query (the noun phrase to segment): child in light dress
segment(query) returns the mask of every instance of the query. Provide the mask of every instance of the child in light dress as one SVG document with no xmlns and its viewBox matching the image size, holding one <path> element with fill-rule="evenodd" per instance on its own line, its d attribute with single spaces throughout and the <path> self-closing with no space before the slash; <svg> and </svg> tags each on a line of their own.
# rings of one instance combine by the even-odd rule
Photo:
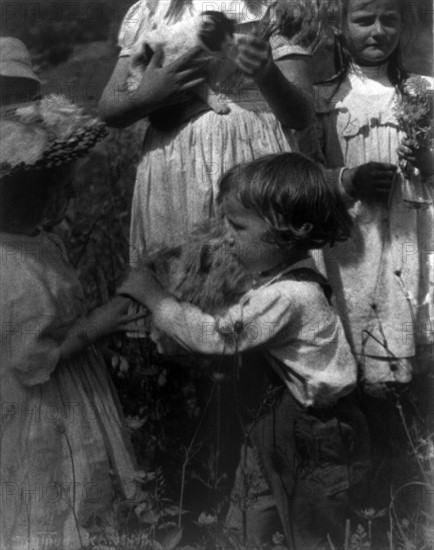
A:
<svg viewBox="0 0 434 550">
<path fill-rule="evenodd" d="M 143 37 L 143 43 L 137 42 L 132 53 L 130 70 L 132 83 L 140 81 L 143 76 L 146 66 L 155 52 L 162 58 L 162 64 L 167 65 L 176 61 L 195 47 L 198 52 L 198 58 L 205 64 L 207 54 L 208 58 L 215 56 L 234 60 L 237 52 L 234 36 L 235 20 L 231 19 L 221 12 L 213 11 L 206 11 L 191 18 L 183 19 L 174 24 L 164 24 L 157 28 L 152 30 Z M 196 88 L 194 92 L 217 113 L 226 114 L 230 111 L 227 103 L 220 98 L 217 90 L 212 90 L 206 83 Z M 203 54 L 199 57 L 200 50 Z"/>
<path fill-rule="evenodd" d="M 238 162 L 248 161 L 265 154 L 298 149 L 293 130 L 305 128 L 311 120 L 313 113 L 309 40 L 299 44 L 277 31 L 268 41 L 261 38 L 260 33 L 273 16 L 275 2 L 214 2 L 211 9 L 236 21 L 237 55 L 235 61 L 226 56 L 209 58 L 205 67 L 197 60 L 198 48 L 193 48 L 171 63 L 164 63 L 164 49 L 177 27 L 188 28 L 202 17 L 205 4 L 199 0 L 141 0 L 132 6 L 125 17 L 119 35 L 120 54 L 118 62 L 101 98 L 100 111 L 103 118 L 110 126 L 124 127 L 143 119 L 149 120 L 138 169 L 133 199 L 130 238 L 130 262 L 133 266 L 144 256 L 162 248 L 183 244 L 193 230 L 215 216 L 215 202 L 218 191 L 218 182 L 224 171 Z M 228 106 L 227 115 L 219 114 L 197 96 L 196 88 L 204 83 Z M 157 55 L 148 56 L 138 79 L 131 78 L 132 66 L 137 54 L 151 38 Z M 316 26 L 313 18 L 306 36 L 313 40 Z M 154 40 L 157 35 L 164 38 L 162 53 Z"/>
<path fill-rule="evenodd" d="M 397 101 L 403 95 L 406 81 L 410 75 L 401 61 L 403 32 L 410 23 L 410 10 L 415 6 L 399 0 L 351 0 L 342 4 L 341 29 L 339 36 L 341 66 L 338 77 L 316 87 L 317 135 L 321 144 L 321 155 L 331 177 L 347 203 L 356 226 L 350 239 L 324 250 L 323 257 L 327 276 L 335 292 L 337 307 L 344 325 L 346 334 L 359 365 L 374 445 L 379 457 L 372 486 L 374 498 L 384 507 L 390 497 L 390 474 L 393 470 L 392 464 L 401 459 L 407 439 L 396 406 L 396 396 L 405 391 L 415 375 L 427 371 L 433 360 L 433 345 L 432 320 L 425 312 L 433 312 L 434 296 L 432 285 L 432 250 L 433 202 L 418 210 L 409 208 L 403 192 L 403 174 L 398 168 L 400 157 L 412 157 L 415 153 L 402 145 L 405 135 L 398 122 L 396 111 Z M 428 192 L 433 195 L 432 150 L 420 150 L 417 155 Z M 432 89 L 432 79 L 423 77 L 426 86 Z"/>
<path fill-rule="evenodd" d="M 249 476 L 253 477 L 257 492 L 251 488 L 249 497 L 255 504 L 247 513 L 247 536 L 265 543 L 270 534 L 269 505 L 280 518 L 289 546 L 309 550 L 327 543 L 327 535 L 340 542 L 349 510 L 350 492 L 363 478 L 369 465 L 369 447 L 364 420 L 351 394 L 357 382 L 356 365 L 345 337 L 341 321 L 330 304 L 330 287 L 315 268 L 308 249 L 346 239 L 350 233 L 351 222 L 338 191 L 328 184 L 320 167 L 306 157 L 294 152 L 268 156 L 233 168 L 221 179 L 219 200 L 228 230 L 224 253 L 235 255 L 252 278 L 250 289 L 238 300 L 217 315 L 208 313 L 189 303 L 179 301 L 160 285 L 154 272 L 147 268 L 133 270 L 118 292 L 135 299 L 150 310 L 155 327 L 190 353 L 227 356 L 252 351 L 261 358 L 263 373 L 279 379 L 274 403 L 254 420 L 248 431 Z M 241 526 L 241 512 L 232 506 L 227 522 L 235 529 Z M 238 474 L 238 486 L 246 472 L 244 460 Z M 248 379 L 251 366 L 247 358 L 242 369 Z"/>
<path fill-rule="evenodd" d="M 128 300 L 117 297 L 87 315 L 83 289 L 68 259 L 63 242 L 55 235 L 41 230 L 40 225 L 50 210 L 51 201 L 70 186 L 68 163 L 84 153 L 106 134 L 103 125 L 61 96 L 50 96 L 2 113 L 0 184 L 1 195 L 0 214 L 0 294 L 2 318 L 0 345 L 0 400 L 2 415 L 0 438 L 0 457 L 2 488 L 2 502 L 0 518 L 1 547 L 10 550 L 32 549 L 39 550 L 71 550 L 81 548 L 89 542 L 89 530 L 95 525 L 111 521 L 111 506 L 115 498 L 124 499 L 134 497 L 136 470 L 117 397 L 101 353 L 95 345 L 99 339 L 120 329 L 132 318 L 127 314 Z"/>
</svg>

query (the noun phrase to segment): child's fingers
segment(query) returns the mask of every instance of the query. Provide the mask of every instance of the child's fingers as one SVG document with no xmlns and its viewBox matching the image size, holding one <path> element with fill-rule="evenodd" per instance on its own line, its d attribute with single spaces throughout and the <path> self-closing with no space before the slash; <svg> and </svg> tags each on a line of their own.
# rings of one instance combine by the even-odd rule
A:
<svg viewBox="0 0 434 550">
<path fill-rule="evenodd" d="M 183 84 L 179 87 L 179 91 L 184 92 L 192 89 L 197 87 L 205 82 L 205 78 L 201 77 Z"/>
<path fill-rule="evenodd" d="M 253 62 L 239 58 L 237 62 L 238 67 L 245 73 L 249 75 L 251 75 L 255 73 L 258 69 L 258 63 Z"/>
<path fill-rule="evenodd" d="M 401 145 L 401 146 L 397 148 L 397 152 L 398 156 L 401 160 L 405 160 L 414 163 L 416 159 L 413 150 L 403 145 Z"/>
<path fill-rule="evenodd" d="M 198 78 L 205 78 L 203 77 L 205 76 L 201 75 L 201 71 L 197 68 L 191 68 L 183 71 L 179 73 L 178 74 L 179 81 L 182 83 L 186 83 L 192 80 L 196 80 Z"/>
<path fill-rule="evenodd" d="M 397 169 L 392 169 L 386 168 L 388 169 L 378 169 L 373 171 L 372 174 L 373 178 L 380 179 L 391 179 L 395 176 L 396 170 Z"/>
<path fill-rule="evenodd" d="M 372 170 L 382 171 L 380 170 L 389 170 L 396 171 L 396 165 L 391 163 L 371 162 L 364 166 L 369 166 Z"/>
<path fill-rule="evenodd" d="M 243 49 L 256 48 L 259 50 L 265 50 L 268 43 L 264 40 L 258 35 L 249 35 L 247 36 L 241 36 L 238 40 L 238 47 Z"/>
<path fill-rule="evenodd" d="M 184 54 L 174 61 L 170 65 L 172 69 L 176 70 L 181 68 L 189 63 L 191 63 L 194 58 L 202 51 L 202 47 L 200 46 L 195 46 L 189 50 Z"/>
<path fill-rule="evenodd" d="M 253 62 L 259 63 L 263 63 L 267 61 L 269 56 L 268 55 L 266 51 L 267 50 L 256 51 L 258 50 L 241 49 L 239 52 L 239 58 Z"/>
<path fill-rule="evenodd" d="M 146 317 L 150 315 L 148 310 L 144 310 L 139 313 L 130 313 L 120 316 L 119 320 L 121 324 L 125 324 L 131 322 L 133 322 Z"/>
</svg>

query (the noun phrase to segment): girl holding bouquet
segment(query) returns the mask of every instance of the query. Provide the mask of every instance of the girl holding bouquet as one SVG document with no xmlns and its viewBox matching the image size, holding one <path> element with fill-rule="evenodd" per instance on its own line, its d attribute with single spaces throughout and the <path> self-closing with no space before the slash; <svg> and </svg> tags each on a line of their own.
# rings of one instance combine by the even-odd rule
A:
<svg viewBox="0 0 434 550">
<path fill-rule="evenodd" d="M 214 214 L 217 183 L 223 172 L 238 162 L 248 161 L 265 154 L 296 149 L 296 142 L 292 130 L 305 128 L 309 124 L 313 111 L 309 62 L 312 43 L 317 33 L 316 2 L 268 2 L 262 1 L 212 2 L 215 21 L 228 21 L 221 16 L 225 14 L 232 24 L 221 28 L 224 40 L 233 38 L 232 57 L 221 53 L 205 59 L 199 57 L 200 47 L 193 47 L 177 59 L 166 63 L 162 49 L 155 37 L 157 32 L 160 41 L 169 42 L 178 32 L 187 36 L 197 31 L 197 24 L 206 3 L 194 0 L 141 0 L 132 6 L 125 18 L 119 34 L 120 58 L 100 101 L 100 112 L 109 125 L 123 127 L 148 117 L 150 122 L 143 145 L 143 155 L 138 167 L 132 210 L 130 243 L 132 265 L 145 253 L 183 243 L 194 228 L 210 219 Z M 205 101 L 203 95 L 195 92 L 205 82 L 211 92 Z M 140 62 L 144 68 L 139 78 L 135 69 Z"/>
<path fill-rule="evenodd" d="M 336 294 L 336 303 L 345 327 L 346 333 L 358 362 L 365 392 L 372 395 L 383 393 L 396 396 L 388 400 L 365 397 L 372 420 L 374 445 L 388 447 L 386 463 L 393 460 L 389 442 L 398 440 L 402 432 L 397 425 L 396 398 L 417 373 L 424 372 L 432 361 L 433 339 L 428 311 L 432 313 L 433 289 L 429 285 L 429 271 L 432 278 L 432 192 L 432 152 L 426 146 L 429 142 L 408 141 L 409 125 L 404 126 L 402 113 L 411 76 L 403 66 L 401 60 L 404 18 L 408 26 L 408 4 L 399 0 L 350 0 L 341 4 L 341 30 L 336 37 L 341 68 L 336 78 L 318 86 L 316 91 L 317 135 L 321 145 L 320 154 L 347 202 L 355 223 L 355 229 L 350 239 L 324 251 L 323 257 L 327 274 Z M 407 174 L 399 168 L 400 160 L 409 160 L 420 170 L 425 188 L 423 193 L 416 191 L 413 198 L 408 196 Z M 418 76 L 419 96 L 432 86 L 432 79 Z M 415 115 L 415 125 L 430 124 L 429 116 L 420 122 Z M 380 477 L 386 470 L 377 470 Z"/>
</svg>

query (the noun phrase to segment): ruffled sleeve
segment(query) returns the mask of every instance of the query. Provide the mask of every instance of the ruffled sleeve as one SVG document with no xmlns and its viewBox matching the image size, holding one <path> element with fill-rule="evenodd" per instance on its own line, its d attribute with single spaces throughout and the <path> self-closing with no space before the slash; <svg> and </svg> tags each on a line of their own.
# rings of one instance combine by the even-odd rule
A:
<svg viewBox="0 0 434 550">
<path fill-rule="evenodd" d="M 65 259 L 63 248 L 51 239 L 43 239 L 1 242 L 4 255 L 1 265 L 1 277 L 0 294 L 2 314 L 2 320 L 0 344 L 0 363 L 1 375 L 14 376 L 24 385 L 30 386 L 47 382 L 60 361 L 60 348 L 67 331 L 81 314 L 79 302 L 80 298 L 75 277 L 68 278 L 70 268 Z"/>
<path fill-rule="evenodd" d="M 60 361 L 60 346 L 65 333 L 64 327 L 59 326 L 59 320 L 54 317 L 47 316 L 42 318 L 38 316 L 37 318 L 28 317 L 22 324 L 13 326 L 10 338 L 8 367 L 23 385 L 29 386 L 46 383 Z M 21 334 L 24 328 L 25 334 Z"/>
<path fill-rule="evenodd" d="M 312 56 L 311 51 L 307 48 L 301 45 L 293 44 L 291 40 L 287 38 L 280 34 L 277 34 L 270 37 L 270 44 L 272 51 L 273 60 L 278 60 L 287 56 L 293 55 L 297 55 Z"/>
<path fill-rule="evenodd" d="M 131 6 L 124 18 L 118 35 L 118 45 L 121 50 L 119 54 L 120 57 L 130 56 L 134 46 L 140 38 L 148 31 L 153 11 L 149 4 L 149 0 L 140 0 Z"/>
<path fill-rule="evenodd" d="M 313 52 L 312 49 L 317 37 L 317 15 L 314 11 L 309 21 L 306 20 L 301 29 L 292 36 L 287 36 L 282 32 L 273 33 L 270 39 L 270 44 L 272 51 L 273 59 L 277 60 L 287 56 L 295 55 L 312 56 Z M 276 1 L 270 7 L 269 17 L 279 26 L 282 22 L 281 20 L 284 16 L 285 8 L 282 12 Z M 295 5 L 292 9 L 298 9 Z"/>
</svg>

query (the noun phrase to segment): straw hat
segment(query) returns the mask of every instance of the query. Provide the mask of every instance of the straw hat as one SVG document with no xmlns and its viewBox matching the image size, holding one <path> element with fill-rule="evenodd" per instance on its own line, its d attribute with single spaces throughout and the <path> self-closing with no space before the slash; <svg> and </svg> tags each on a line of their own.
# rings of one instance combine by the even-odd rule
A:
<svg viewBox="0 0 434 550">
<path fill-rule="evenodd" d="M 26 97 L 29 99 L 36 98 L 40 93 L 41 84 L 32 67 L 30 55 L 24 43 L 17 39 L 12 37 L 0 37 L 0 72 L 1 98 L 2 104 L 10 102 L 10 96 L 16 95 Z"/>
<path fill-rule="evenodd" d="M 30 55 L 24 43 L 18 39 L 11 37 L 0 37 L 0 75 L 3 76 L 28 79 L 33 81 L 40 85 L 40 81 L 34 72 L 32 67 Z"/>
<path fill-rule="evenodd" d="M 107 132 L 104 124 L 98 119 L 84 112 L 82 108 L 72 103 L 64 96 L 53 94 L 33 102 L 0 108 L 0 178 L 19 170 L 25 170 L 54 167 L 69 163 L 82 156 L 100 140 L 106 136 Z"/>
</svg>

